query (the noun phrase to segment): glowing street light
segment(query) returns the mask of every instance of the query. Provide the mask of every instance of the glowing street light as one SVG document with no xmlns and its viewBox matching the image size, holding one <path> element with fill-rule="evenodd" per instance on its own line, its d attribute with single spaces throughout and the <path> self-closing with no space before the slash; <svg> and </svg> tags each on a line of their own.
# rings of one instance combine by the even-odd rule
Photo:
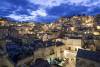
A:
<svg viewBox="0 0 100 67">
<path fill-rule="evenodd" d="M 87 27 L 93 27 L 93 23 L 89 23 L 85 25 L 89 26 Z"/>
<path fill-rule="evenodd" d="M 93 32 L 94 35 L 100 35 L 100 33 L 98 32 Z"/>
<path fill-rule="evenodd" d="M 75 27 L 71 27 L 71 31 L 74 31 L 75 29 Z"/>
<path fill-rule="evenodd" d="M 100 26 L 97 26 L 97 29 L 100 29 Z"/>
<path fill-rule="evenodd" d="M 68 54 L 69 55 L 70 52 L 68 50 L 64 50 L 64 56 L 65 58 Z"/>
<path fill-rule="evenodd" d="M 88 19 L 87 21 L 86 19 L 86 23 L 88 23 L 92 21 L 92 19 Z"/>
<path fill-rule="evenodd" d="M 23 26 L 20 24 L 18 24 L 18 26 Z"/>
</svg>

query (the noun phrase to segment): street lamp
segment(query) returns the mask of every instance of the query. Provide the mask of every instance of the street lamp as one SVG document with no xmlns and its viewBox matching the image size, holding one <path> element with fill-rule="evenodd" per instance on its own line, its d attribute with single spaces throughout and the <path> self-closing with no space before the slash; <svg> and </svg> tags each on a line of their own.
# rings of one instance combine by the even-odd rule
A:
<svg viewBox="0 0 100 67">
<path fill-rule="evenodd" d="M 100 35 L 100 33 L 98 32 L 93 32 L 94 35 Z"/>
<path fill-rule="evenodd" d="M 74 31 L 75 29 L 75 27 L 71 27 L 71 31 Z"/>
<path fill-rule="evenodd" d="M 100 28 L 100 26 L 97 26 L 98 31 Z"/>
</svg>

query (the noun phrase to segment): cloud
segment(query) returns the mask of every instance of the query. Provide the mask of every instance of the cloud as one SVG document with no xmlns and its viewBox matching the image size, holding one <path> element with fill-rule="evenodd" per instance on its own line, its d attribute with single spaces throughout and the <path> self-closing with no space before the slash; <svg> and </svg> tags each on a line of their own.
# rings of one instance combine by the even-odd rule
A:
<svg viewBox="0 0 100 67">
<path fill-rule="evenodd" d="M 35 20 L 35 16 L 33 16 L 21 15 L 11 14 L 8 16 L 5 17 L 9 17 L 15 20 L 20 21 L 28 21 L 33 19 L 34 20 Z"/>
<path fill-rule="evenodd" d="M 39 9 L 35 11 L 33 11 L 32 10 L 31 15 L 38 16 L 47 16 L 47 14 L 45 10 L 43 9 Z"/>
<path fill-rule="evenodd" d="M 0 12 L 1 10 L 12 11 L 13 12 L 13 11 L 16 11 L 16 12 L 21 12 L 21 11 L 24 11 L 25 12 L 26 11 L 27 12 L 27 9 L 37 10 L 38 9 L 38 5 L 32 4 L 28 2 L 27 0 L 0 0 L 0 2 L 2 2 L 2 3 L 0 3 Z M 20 10 L 19 9 L 20 9 Z M 19 10 L 19 11 L 18 11 Z"/>
<path fill-rule="evenodd" d="M 63 4 L 76 5 L 89 6 L 98 6 L 100 4 L 100 0 L 28 0 L 30 3 L 37 4 L 41 6 L 42 7 L 49 7 L 50 8 L 55 6 L 59 6 Z"/>
<path fill-rule="evenodd" d="M 39 9 L 35 11 L 29 10 L 28 10 L 30 14 L 31 15 L 27 15 L 23 14 L 23 15 L 21 14 L 17 14 L 16 11 L 13 11 L 13 13 L 8 15 L 9 16 L 5 16 L 8 17 L 12 18 L 18 21 L 36 21 L 38 17 L 46 17 L 47 15 L 46 11 L 42 9 Z M 19 11 L 21 9 L 16 10 Z"/>
<path fill-rule="evenodd" d="M 47 14 L 53 16 L 58 16 L 55 18 L 67 15 L 69 16 L 72 15 L 82 14 L 83 13 L 92 15 L 90 13 L 94 12 L 92 11 L 95 10 L 94 7 L 99 8 L 100 8 L 99 6 L 100 2 L 100 0 L 28 0 L 29 2 L 34 4 L 39 5 L 39 8 L 42 8 L 47 11 Z"/>
<path fill-rule="evenodd" d="M 89 7 L 81 6 L 77 6 L 62 4 L 64 5 L 56 6 L 54 7 L 49 9 L 48 7 L 47 12 L 49 15 L 59 16 L 58 17 L 64 16 L 68 16 L 80 14 L 86 12 L 87 12 L 88 8 Z M 69 9 L 69 7 L 70 7 L 70 8 Z"/>
<path fill-rule="evenodd" d="M 29 9 L 26 11 L 29 11 L 30 15 L 24 15 L 20 14 L 20 15 L 15 13 L 17 12 L 15 11 L 11 14 L 10 14 L 7 16 L 5 17 L 9 17 L 15 20 L 20 21 L 31 21 L 44 22 L 52 22 L 52 21 L 57 19 L 58 17 L 59 16 L 49 15 L 47 14 L 46 10 L 42 9 L 39 8 L 38 10 L 34 11 L 33 11 Z"/>
<path fill-rule="evenodd" d="M 37 4 L 44 8 L 48 7 L 59 6 L 60 4 L 65 2 L 65 0 L 29 0 L 30 3 Z"/>
<path fill-rule="evenodd" d="M 37 21 L 40 22 L 52 22 L 56 20 L 57 20 L 58 16 L 49 15 L 45 17 L 37 17 Z"/>
<path fill-rule="evenodd" d="M 0 5 L 0 16 L 8 17 L 12 18 L 16 20 L 25 21 L 31 21 L 29 20 L 38 21 L 51 21 L 51 20 L 53 21 L 62 16 L 69 15 L 67 16 L 74 15 L 75 15 L 83 13 L 90 15 L 92 15 L 100 13 L 100 0 L 0 0 L 0 2 L 3 2 Z"/>
<path fill-rule="evenodd" d="M 8 9 L 11 5 L 7 2 L 3 2 L 1 3 L 0 4 L 0 10 L 4 10 Z"/>
</svg>

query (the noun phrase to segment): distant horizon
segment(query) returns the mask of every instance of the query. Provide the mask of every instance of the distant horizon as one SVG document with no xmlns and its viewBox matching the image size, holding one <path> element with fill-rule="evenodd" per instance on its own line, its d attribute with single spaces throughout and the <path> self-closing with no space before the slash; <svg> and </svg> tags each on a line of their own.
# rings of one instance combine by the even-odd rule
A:
<svg viewBox="0 0 100 67">
<path fill-rule="evenodd" d="M 62 16 L 52 21 L 47 21 L 42 23 L 49 23 L 54 22 L 63 17 L 67 18 L 67 17 L 80 16 L 93 16 L 100 15 L 100 14 L 92 15 L 80 14 L 76 15 L 72 15 L 68 16 L 69 15 L 65 16 Z M 22 21 L 14 20 L 13 18 L 7 17 L 0 17 L 1 18 L 7 19 L 11 21 L 18 22 L 32 22 L 41 23 L 43 22 L 33 21 L 35 20 L 29 21 Z"/>
<path fill-rule="evenodd" d="M 92 15 L 100 14 L 100 0 L 0 0 L 1 4 L 0 5 L 0 17 L 6 17 L 10 18 L 14 20 L 21 21 L 29 21 L 44 22 L 50 22 L 54 21 L 63 16 L 69 16 L 81 14 Z"/>
</svg>

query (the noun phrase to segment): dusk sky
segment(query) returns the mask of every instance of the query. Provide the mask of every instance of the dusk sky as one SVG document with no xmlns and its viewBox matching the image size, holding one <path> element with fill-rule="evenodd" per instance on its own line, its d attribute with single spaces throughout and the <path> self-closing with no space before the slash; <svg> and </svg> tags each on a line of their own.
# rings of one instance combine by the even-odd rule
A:
<svg viewBox="0 0 100 67">
<path fill-rule="evenodd" d="M 42 22 L 46 22 L 50 21 L 49 22 L 53 21 L 62 16 L 68 16 L 82 14 L 93 15 L 100 14 L 100 0 L 0 0 L 0 17 L 7 17 L 11 18 L 15 20 L 22 21 L 33 21 Z"/>
</svg>

